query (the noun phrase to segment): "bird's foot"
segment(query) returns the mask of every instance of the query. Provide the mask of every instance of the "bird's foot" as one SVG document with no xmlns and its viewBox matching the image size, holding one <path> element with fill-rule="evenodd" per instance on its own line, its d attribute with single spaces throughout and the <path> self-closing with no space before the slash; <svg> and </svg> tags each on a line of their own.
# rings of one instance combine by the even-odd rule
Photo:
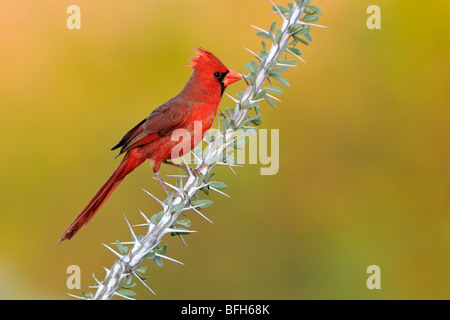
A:
<svg viewBox="0 0 450 320">
<path fill-rule="evenodd" d="M 198 178 L 199 177 L 203 175 L 203 173 L 201 172 L 204 168 L 204 167 L 208 165 L 204 164 L 198 168 L 191 168 L 190 171 L 192 174 L 193 175 Z"/>
</svg>

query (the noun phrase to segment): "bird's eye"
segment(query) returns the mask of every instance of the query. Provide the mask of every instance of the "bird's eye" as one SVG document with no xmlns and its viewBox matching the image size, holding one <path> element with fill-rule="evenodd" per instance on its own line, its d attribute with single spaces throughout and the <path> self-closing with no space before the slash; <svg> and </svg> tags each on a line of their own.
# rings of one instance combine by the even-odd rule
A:
<svg viewBox="0 0 450 320">
<path fill-rule="evenodd" d="M 215 78 L 220 78 L 221 77 L 221 73 L 219 72 L 215 72 L 214 75 Z"/>
</svg>

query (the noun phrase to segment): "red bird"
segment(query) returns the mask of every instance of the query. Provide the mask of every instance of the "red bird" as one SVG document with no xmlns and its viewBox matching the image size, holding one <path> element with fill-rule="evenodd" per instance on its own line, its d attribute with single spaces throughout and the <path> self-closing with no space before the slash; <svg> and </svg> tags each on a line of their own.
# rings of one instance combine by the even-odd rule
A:
<svg viewBox="0 0 450 320">
<path fill-rule="evenodd" d="M 61 236 L 59 242 L 71 239 L 96 213 L 126 177 L 130 173 L 147 159 L 149 159 L 155 174 L 167 192 L 168 191 L 159 173 L 162 162 L 170 164 L 167 160 L 181 156 L 195 147 L 201 140 L 204 134 L 211 126 L 215 118 L 220 101 L 224 91 L 227 86 L 241 79 L 240 75 L 229 69 L 216 57 L 211 53 L 203 49 L 194 49 L 198 56 L 191 58 L 193 72 L 182 91 L 176 96 L 157 108 L 146 118 L 125 134 L 118 144 L 110 150 L 121 149 L 119 154 L 126 153 L 120 164 L 107 181 Z M 173 154 L 174 148 L 179 148 L 180 140 L 172 141 L 171 134 L 177 129 L 183 129 L 190 134 L 190 140 L 188 145 L 184 145 L 182 149 Z M 202 124 L 199 130 L 198 122 Z"/>
</svg>

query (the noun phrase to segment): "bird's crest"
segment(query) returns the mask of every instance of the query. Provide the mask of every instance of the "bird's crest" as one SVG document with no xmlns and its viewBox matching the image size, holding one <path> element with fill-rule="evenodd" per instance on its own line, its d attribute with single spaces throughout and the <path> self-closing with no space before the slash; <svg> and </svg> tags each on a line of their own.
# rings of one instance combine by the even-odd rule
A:
<svg viewBox="0 0 450 320">
<path fill-rule="evenodd" d="M 202 48 L 197 48 L 193 50 L 197 55 L 198 56 L 191 57 L 189 60 L 190 63 L 189 66 L 196 70 L 200 70 L 201 69 L 214 67 L 216 69 L 222 69 L 227 70 L 227 69 L 223 63 L 215 56 L 210 52 Z"/>
</svg>

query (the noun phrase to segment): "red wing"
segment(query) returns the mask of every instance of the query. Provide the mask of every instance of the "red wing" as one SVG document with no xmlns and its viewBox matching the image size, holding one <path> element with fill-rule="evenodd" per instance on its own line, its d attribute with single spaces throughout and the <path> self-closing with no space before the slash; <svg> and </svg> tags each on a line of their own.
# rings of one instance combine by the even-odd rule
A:
<svg viewBox="0 0 450 320">
<path fill-rule="evenodd" d="M 188 111 L 188 105 L 176 103 L 173 99 L 167 102 L 156 109 L 146 118 L 125 134 L 118 144 L 110 150 L 121 148 L 119 155 L 132 149 L 152 142 L 161 137 L 166 136 L 176 129 L 181 127 L 186 119 L 186 115 Z"/>
</svg>

